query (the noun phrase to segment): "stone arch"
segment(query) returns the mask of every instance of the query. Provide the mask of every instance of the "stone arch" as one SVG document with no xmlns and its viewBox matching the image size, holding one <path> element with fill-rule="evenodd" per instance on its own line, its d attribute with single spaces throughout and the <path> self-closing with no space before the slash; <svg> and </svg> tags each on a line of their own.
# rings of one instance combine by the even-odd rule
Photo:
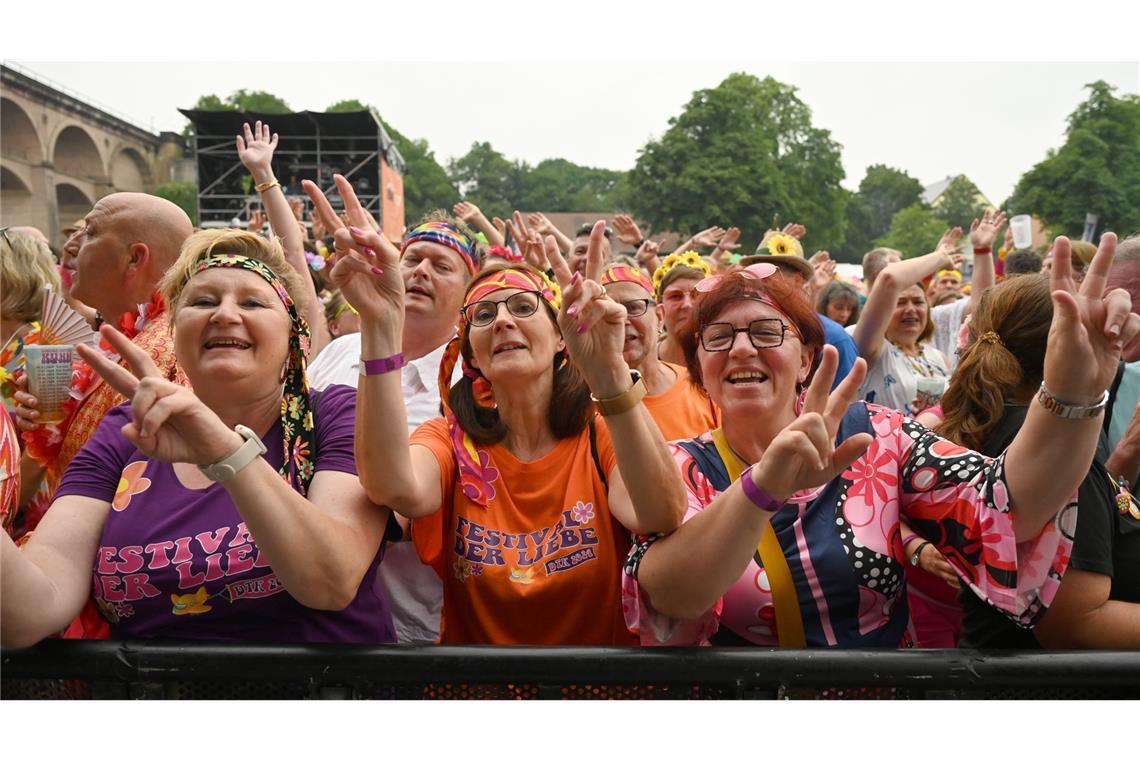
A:
<svg viewBox="0 0 1140 760">
<path fill-rule="evenodd" d="M 3 223 L 8 224 L 26 224 L 32 219 L 33 205 L 33 199 L 31 188 L 18 174 L 7 167 L 0 167 L 0 208 L 3 214 Z"/>
<path fill-rule="evenodd" d="M 56 138 L 52 155 L 52 160 L 56 172 L 92 182 L 99 182 L 105 180 L 106 172 L 96 144 L 87 130 L 79 126 L 71 125 L 64 128 Z"/>
<path fill-rule="evenodd" d="M 43 150 L 39 135 L 29 115 L 18 103 L 6 97 L 0 97 L 0 150 L 5 158 L 12 158 L 32 164 L 39 164 L 43 162 Z"/>
<path fill-rule="evenodd" d="M 138 151 L 130 147 L 124 147 L 115 154 L 111 162 L 110 171 L 110 178 L 112 186 L 119 191 L 145 192 L 146 188 L 152 185 L 151 174 L 149 167 Z"/>
<path fill-rule="evenodd" d="M 70 223 L 72 220 L 84 217 L 91 209 L 94 204 L 94 200 L 90 198 L 79 188 L 74 185 L 63 183 L 56 183 L 56 201 L 58 218 L 66 223 Z"/>
</svg>

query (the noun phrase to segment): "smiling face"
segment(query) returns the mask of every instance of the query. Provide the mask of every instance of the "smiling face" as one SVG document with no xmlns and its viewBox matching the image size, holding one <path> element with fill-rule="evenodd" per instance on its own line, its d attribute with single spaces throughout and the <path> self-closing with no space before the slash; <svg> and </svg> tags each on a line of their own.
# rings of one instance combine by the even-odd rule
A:
<svg viewBox="0 0 1140 760">
<path fill-rule="evenodd" d="M 909 345 L 916 343 L 920 338 L 925 330 L 928 318 L 928 311 L 927 302 L 921 286 L 916 284 L 901 292 L 887 330 L 887 338 L 892 341 Z"/>
<path fill-rule="evenodd" d="M 584 275 L 590 238 L 588 233 L 574 238 L 572 249 L 566 256 L 567 264 L 572 271 L 580 273 Z M 604 261 L 609 262 L 612 258 L 612 247 L 608 237 L 603 237 L 601 246 Z"/>
<path fill-rule="evenodd" d="M 254 383 L 258 388 L 278 383 L 287 358 L 291 322 L 288 312 L 272 286 L 256 273 L 231 268 L 215 268 L 193 275 L 183 290 L 174 314 L 175 350 L 179 362 L 194 385 L 205 383 Z"/>
<path fill-rule="evenodd" d="M 634 282 L 621 281 L 605 285 L 606 293 L 614 300 L 623 305 L 627 303 L 636 311 L 643 307 L 647 307 L 641 316 L 629 316 L 627 311 L 625 329 L 625 342 L 623 350 L 623 358 L 629 367 L 639 369 L 647 357 L 655 356 L 658 330 L 658 320 L 651 294 Z M 649 299 L 649 304 L 635 303 Z"/>
<path fill-rule="evenodd" d="M 700 278 L 681 277 L 670 282 L 662 292 L 661 301 L 657 308 L 660 321 L 664 323 L 666 329 L 671 336 L 675 336 L 682 326 L 688 322 L 694 306 L 694 288 L 700 282 Z"/>
<path fill-rule="evenodd" d="M 505 288 L 493 292 L 479 300 L 494 303 L 496 312 L 493 321 L 483 326 L 467 325 L 467 338 L 470 348 L 470 364 L 479 370 L 493 385 L 513 382 L 523 378 L 530 378 L 552 371 L 554 356 L 566 347 L 544 301 L 539 297 L 538 308 L 528 316 L 517 316 L 511 313 L 505 302 L 512 296 L 524 292 L 516 288 Z"/>
<path fill-rule="evenodd" d="M 696 350 L 704 386 L 712 400 L 721 408 L 725 418 L 736 415 L 778 415 L 790 413 L 798 396 L 797 384 L 804 383 L 811 370 L 813 351 L 802 344 L 792 329 L 784 332 L 782 345 L 770 348 L 755 348 L 746 332 L 736 332 L 729 350 L 709 352 L 699 343 Z M 777 310 L 756 300 L 734 300 L 707 321 L 729 323 L 735 328 L 744 328 L 757 319 L 778 319 L 786 325 L 787 321 Z"/>
<path fill-rule="evenodd" d="M 405 292 L 404 306 L 406 315 L 422 319 L 449 319 L 453 322 L 457 320 L 467 281 L 467 269 L 458 252 L 444 245 L 427 241 L 418 241 L 407 248 L 400 260 L 401 270 L 404 276 Z"/>
<path fill-rule="evenodd" d="M 931 289 L 932 294 L 948 291 L 958 292 L 961 288 L 961 278 L 949 274 L 938 279 L 932 284 Z"/>
</svg>

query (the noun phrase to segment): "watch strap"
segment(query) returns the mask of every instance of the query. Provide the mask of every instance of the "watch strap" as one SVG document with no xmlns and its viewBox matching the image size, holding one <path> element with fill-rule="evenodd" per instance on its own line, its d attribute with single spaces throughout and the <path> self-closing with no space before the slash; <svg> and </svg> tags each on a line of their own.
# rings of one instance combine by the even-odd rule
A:
<svg viewBox="0 0 1140 760">
<path fill-rule="evenodd" d="M 599 399 L 591 393 L 591 398 L 597 405 L 602 416 L 610 416 L 623 413 L 633 408 L 643 399 L 647 392 L 643 378 L 637 370 L 630 370 L 631 378 L 633 382 L 630 388 L 618 395 L 607 399 Z"/>
<path fill-rule="evenodd" d="M 239 424 L 234 428 L 245 440 L 237 450 L 228 456 L 213 464 L 205 466 L 199 465 L 199 470 L 210 480 L 216 482 L 226 482 L 268 450 L 254 431 L 247 427 Z"/>
</svg>

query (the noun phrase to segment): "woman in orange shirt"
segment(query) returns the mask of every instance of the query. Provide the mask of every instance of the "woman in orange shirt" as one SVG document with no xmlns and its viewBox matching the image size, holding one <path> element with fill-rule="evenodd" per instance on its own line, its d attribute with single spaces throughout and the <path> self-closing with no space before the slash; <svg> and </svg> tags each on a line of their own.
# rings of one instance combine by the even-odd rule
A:
<svg viewBox="0 0 1140 760">
<path fill-rule="evenodd" d="M 681 483 L 661 435 L 641 401 L 645 387 L 622 360 L 625 308 L 608 298 L 601 284 L 603 222 L 592 231 L 585 277 L 572 274 L 550 237 L 544 243 L 561 288 L 538 270 L 522 264 L 493 266 L 475 275 L 468 288 L 456 337 L 445 352 L 440 375 L 447 380 L 461 353 L 464 377 L 452 387 L 441 381 L 446 418 L 428 421 L 408 439 L 399 373 L 404 294 L 398 251 L 378 233 L 354 229 L 337 231 L 338 260 L 330 276 L 360 314 L 363 368 L 358 397 L 356 452 L 362 481 L 371 499 L 415 520 L 412 532 L 421 557 L 438 571 L 445 587 L 440 640 L 444 643 L 603 645 L 636 643 L 625 627 L 621 605 L 621 568 L 631 532 L 671 531 L 679 525 L 686 506 Z M 632 494 L 624 483 L 639 484 Z"/>
</svg>

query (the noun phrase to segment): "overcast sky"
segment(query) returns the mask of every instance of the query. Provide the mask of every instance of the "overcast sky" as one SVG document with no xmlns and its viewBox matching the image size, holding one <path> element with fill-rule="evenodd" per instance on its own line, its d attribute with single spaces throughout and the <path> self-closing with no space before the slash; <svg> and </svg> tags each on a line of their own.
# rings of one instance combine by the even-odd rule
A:
<svg viewBox="0 0 1140 760">
<path fill-rule="evenodd" d="M 1022 6 L 971 0 L 917 9 L 911 2 L 829 3 L 817 0 L 762 7 L 712 0 L 649 13 L 606 0 L 575 0 L 572 4 L 508 6 L 499 1 L 353 4 L 348 0 L 300 11 L 257 12 L 256 7 L 200 0 L 173 13 L 141 0 L 117 0 L 115 15 L 92 13 L 85 4 L 82 24 L 43 24 L 41 6 L 7 8 L 7 30 L 4 57 L 156 131 L 180 131 L 186 122 L 176 109 L 191 107 L 201 94 L 226 95 L 239 88 L 271 91 L 296 109 L 321 110 L 336 101 L 352 97 L 375 106 L 386 120 L 408 137 L 426 139 L 440 162 L 463 155 L 474 141 L 488 141 L 507 157 L 532 163 L 558 156 L 586 166 L 628 170 L 647 141 L 660 136 L 696 90 L 714 87 L 734 70 L 773 78 L 797 88 L 817 127 L 827 129 L 841 146 L 847 187 L 855 189 L 869 164 L 882 163 L 905 170 L 926 185 L 960 172 L 971 178 L 994 204 L 1005 200 L 1022 174 L 1063 143 L 1066 118 L 1085 97 L 1084 85 L 1102 78 L 1124 93 L 1140 93 L 1140 44 L 1136 43 L 1137 10 L 1099 0 L 1083 0 L 1080 6 L 1045 0 Z M 1116 62 L 1042 62 L 1040 58 L 1079 58 L 1116 58 Z M 359 59 L 337 63 L 297 62 L 322 56 Z M 59 58 L 93 58 L 99 60 L 59 62 Z"/>
</svg>

